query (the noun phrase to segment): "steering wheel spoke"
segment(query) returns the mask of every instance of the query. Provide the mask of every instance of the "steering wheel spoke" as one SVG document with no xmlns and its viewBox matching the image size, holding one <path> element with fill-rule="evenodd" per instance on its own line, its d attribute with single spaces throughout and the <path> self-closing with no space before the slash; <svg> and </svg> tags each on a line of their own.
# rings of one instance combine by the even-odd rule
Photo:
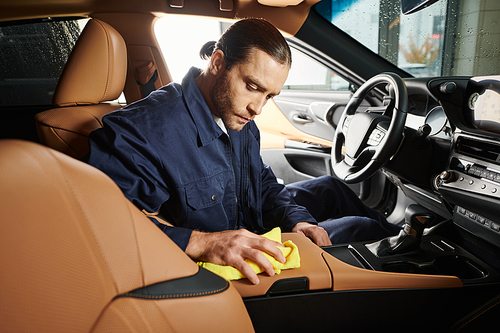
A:
<svg viewBox="0 0 500 333">
<path fill-rule="evenodd" d="M 394 154 L 402 139 L 408 105 L 406 87 L 403 81 L 398 75 L 391 73 L 382 73 L 372 78 L 362 85 L 353 96 L 346 107 L 339 121 L 336 134 L 333 139 L 332 156 L 332 167 L 338 177 L 349 183 L 359 182 L 368 178 L 387 162 Z M 369 112 L 356 112 L 361 103 L 371 90 L 381 84 L 386 84 L 388 94 L 385 98 L 381 107 L 371 107 L 366 110 Z"/>
<path fill-rule="evenodd" d="M 385 136 L 387 132 L 386 130 L 378 126 L 376 128 L 372 130 L 368 138 L 367 144 L 370 146 L 379 146 Z"/>
</svg>

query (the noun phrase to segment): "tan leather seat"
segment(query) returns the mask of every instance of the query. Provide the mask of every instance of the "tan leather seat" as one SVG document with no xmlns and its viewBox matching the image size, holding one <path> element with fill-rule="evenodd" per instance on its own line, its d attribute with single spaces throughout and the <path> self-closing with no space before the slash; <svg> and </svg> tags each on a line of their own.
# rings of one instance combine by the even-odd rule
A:
<svg viewBox="0 0 500 333">
<path fill-rule="evenodd" d="M 166 236 L 123 196 L 119 188 L 102 172 L 82 162 L 36 143 L 4 139 L 0 144 L 0 257 L 0 316 L 1 330 L 7 332 L 207 332 L 239 332 L 252 331 L 253 327 L 241 298 L 233 286 L 225 280 L 197 266 Z"/>
<path fill-rule="evenodd" d="M 88 135 L 94 130 L 102 126 L 101 120 L 104 115 L 121 107 L 116 101 L 124 89 L 127 71 L 127 55 L 126 46 L 123 38 L 113 27 L 102 21 L 95 19 L 90 19 L 79 38 L 71 54 L 60 78 L 53 99 L 53 103 L 56 108 L 39 113 L 35 117 L 38 135 L 41 143 L 76 158 L 81 159 L 89 152 Z"/>
</svg>

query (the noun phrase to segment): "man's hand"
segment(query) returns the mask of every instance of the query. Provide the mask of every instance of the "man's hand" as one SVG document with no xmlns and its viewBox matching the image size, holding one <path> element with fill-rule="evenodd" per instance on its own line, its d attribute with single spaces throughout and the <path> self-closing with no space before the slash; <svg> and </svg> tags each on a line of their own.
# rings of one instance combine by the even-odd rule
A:
<svg viewBox="0 0 500 333">
<path fill-rule="evenodd" d="M 325 246 L 332 245 L 326 230 L 316 225 L 305 222 L 299 222 L 292 228 L 292 232 L 300 233 L 311 239 L 315 243 L 319 246 Z"/>
<path fill-rule="evenodd" d="M 194 261 L 204 261 L 226 266 L 233 266 L 249 279 L 252 283 L 257 284 L 260 282 L 257 276 L 250 266 L 244 261 L 248 258 L 259 266 L 270 276 L 274 275 L 274 269 L 270 261 L 263 255 L 262 251 L 272 256 L 282 263 L 286 262 L 284 255 L 278 247 L 282 247 L 282 244 L 252 233 L 244 229 L 238 230 L 231 230 L 219 232 L 207 233 L 193 231 L 185 251 Z"/>
</svg>

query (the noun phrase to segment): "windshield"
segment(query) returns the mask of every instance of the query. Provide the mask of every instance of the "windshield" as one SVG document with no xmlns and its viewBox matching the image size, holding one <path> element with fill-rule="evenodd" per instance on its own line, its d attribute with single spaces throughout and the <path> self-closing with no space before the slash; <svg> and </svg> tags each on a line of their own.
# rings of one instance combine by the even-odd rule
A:
<svg viewBox="0 0 500 333">
<path fill-rule="evenodd" d="M 469 76 L 500 74 L 498 56 L 500 52 L 500 0 L 441 0 L 419 12 L 408 15 L 401 15 L 400 0 L 324 0 L 314 7 L 321 15 L 374 52 L 416 77 L 451 75 L 464 75 Z"/>
</svg>

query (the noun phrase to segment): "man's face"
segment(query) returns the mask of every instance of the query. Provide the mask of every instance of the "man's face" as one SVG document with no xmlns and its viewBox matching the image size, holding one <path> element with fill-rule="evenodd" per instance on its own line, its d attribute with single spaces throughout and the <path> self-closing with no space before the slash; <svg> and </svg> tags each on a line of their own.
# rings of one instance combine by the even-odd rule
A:
<svg viewBox="0 0 500 333">
<path fill-rule="evenodd" d="M 234 65 L 230 70 L 223 70 L 217 78 L 215 83 L 210 92 L 210 96 L 218 114 L 225 124 L 226 128 L 236 131 L 240 131 L 248 121 L 252 120 L 261 113 L 263 107 L 269 99 L 279 94 L 281 89 L 285 82 L 289 71 L 289 66 L 286 64 L 280 64 L 265 52 L 255 49 L 249 56 L 248 61 Z"/>
</svg>

